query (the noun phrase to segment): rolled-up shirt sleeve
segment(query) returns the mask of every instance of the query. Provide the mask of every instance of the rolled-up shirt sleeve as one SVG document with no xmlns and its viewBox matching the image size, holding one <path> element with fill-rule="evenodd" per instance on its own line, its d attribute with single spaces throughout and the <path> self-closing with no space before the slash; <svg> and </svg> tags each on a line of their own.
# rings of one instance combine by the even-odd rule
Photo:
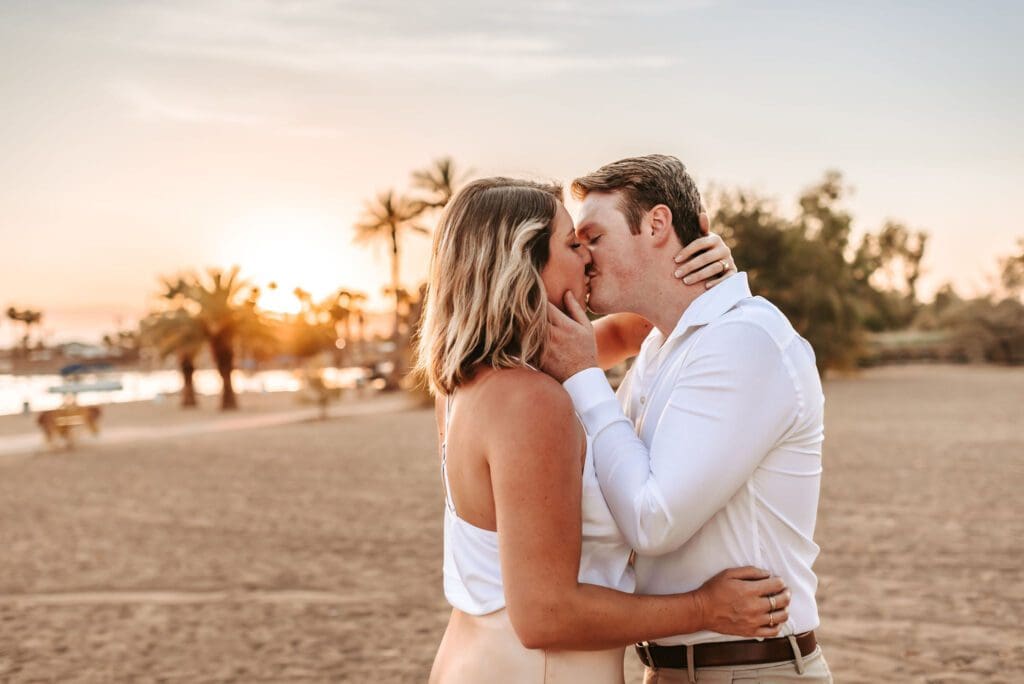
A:
<svg viewBox="0 0 1024 684">
<path fill-rule="evenodd" d="M 645 421 L 657 421 L 649 448 L 639 437 L 600 369 L 590 368 L 575 375 L 563 383 L 593 442 L 595 470 L 604 496 L 621 532 L 638 553 L 657 556 L 679 548 L 744 486 L 766 454 L 794 423 L 798 412 L 795 386 L 778 344 L 759 326 L 742 321 L 729 321 L 710 328 L 696 342 L 676 376 L 662 379 L 672 385 L 668 400 L 660 415 L 646 415 Z"/>
</svg>

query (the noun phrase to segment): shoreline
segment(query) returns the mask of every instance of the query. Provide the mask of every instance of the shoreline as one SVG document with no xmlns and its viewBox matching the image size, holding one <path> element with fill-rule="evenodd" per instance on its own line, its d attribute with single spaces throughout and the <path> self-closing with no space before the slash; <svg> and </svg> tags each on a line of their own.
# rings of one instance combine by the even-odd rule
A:
<svg viewBox="0 0 1024 684">
<path fill-rule="evenodd" d="M 82 428 L 76 434 L 76 446 L 102 445 L 231 430 L 318 420 L 320 407 L 303 399 L 304 394 L 293 391 L 238 394 L 239 409 L 231 411 L 220 411 L 220 395 L 198 395 L 198 407 L 185 409 L 178 404 L 179 397 L 157 401 L 143 400 L 103 404 L 99 435 L 95 437 Z M 43 434 L 37 424 L 38 410 L 28 414 L 0 415 L 0 456 L 13 453 L 58 451 L 64 448 L 62 444 L 52 447 L 46 445 Z M 405 392 L 383 393 L 368 388 L 364 390 L 343 390 L 341 398 L 329 403 L 326 419 L 377 411 L 391 411 L 397 406 L 416 404 Z"/>
<path fill-rule="evenodd" d="M 136 401 L 164 401 L 181 395 L 183 382 L 179 371 L 166 369 L 146 371 L 122 370 L 84 374 L 86 386 L 101 381 L 113 381 L 118 388 L 82 392 L 79 396 L 80 405 L 106 405 L 130 403 Z M 67 383 L 68 379 L 55 374 L 27 375 L 0 374 L 0 416 L 25 415 L 25 405 L 31 413 L 58 408 L 63 400 L 63 395 L 50 389 Z M 290 391 L 304 392 L 303 369 L 269 369 L 257 371 L 244 371 L 236 369 L 232 375 L 232 383 L 238 396 Z M 366 381 L 368 370 L 361 366 L 323 367 L 324 377 L 329 386 L 345 391 L 355 389 Z M 215 369 L 197 369 L 193 377 L 196 396 L 220 396 L 222 384 L 219 374 Z"/>
</svg>

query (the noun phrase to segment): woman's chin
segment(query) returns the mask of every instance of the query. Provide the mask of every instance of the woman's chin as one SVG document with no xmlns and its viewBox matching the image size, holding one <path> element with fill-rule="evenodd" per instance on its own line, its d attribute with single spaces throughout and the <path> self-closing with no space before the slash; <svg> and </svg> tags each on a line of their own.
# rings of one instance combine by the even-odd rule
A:
<svg viewBox="0 0 1024 684">
<path fill-rule="evenodd" d="M 581 307 L 585 309 L 587 305 L 587 301 L 589 297 L 589 292 L 585 289 L 579 291 L 575 290 L 566 290 L 566 292 L 571 293 L 573 297 Z M 550 298 L 547 300 L 565 314 L 570 315 L 566 308 L 564 299 L 553 300 Z"/>
</svg>

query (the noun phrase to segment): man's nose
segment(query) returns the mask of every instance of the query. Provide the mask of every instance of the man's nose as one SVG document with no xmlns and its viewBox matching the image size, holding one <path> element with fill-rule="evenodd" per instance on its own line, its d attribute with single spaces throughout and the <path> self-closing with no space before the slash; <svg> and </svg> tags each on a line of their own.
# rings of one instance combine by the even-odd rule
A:
<svg viewBox="0 0 1024 684">
<path fill-rule="evenodd" d="M 579 251 L 585 263 L 589 265 L 593 260 L 592 248 L 588 243 L 584 242 L 584 249 Z"/>
<path fill-rule="evenodd" d="M 594 269 L 596 266 L 596 261 L 593 248 L 591 244 L 587 242 L 585 252 L 587 257 L 585 257 L 588 269 Z"/>
</svg>

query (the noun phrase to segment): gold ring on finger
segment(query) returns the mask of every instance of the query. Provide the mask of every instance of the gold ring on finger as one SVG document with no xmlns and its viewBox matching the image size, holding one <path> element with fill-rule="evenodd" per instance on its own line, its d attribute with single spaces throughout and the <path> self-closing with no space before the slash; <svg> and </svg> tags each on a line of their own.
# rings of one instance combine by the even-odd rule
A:
<svg viewBox="0 0 1024 684">
<path fill-rule="evenodd" d="M 722 263 L 723 269 L 722 273 L 724 273 L 728 271 L 729 270 L 729 266 L 726 260 L 722 259 L 724 260 L 720 260 L 721 265 Z"/>
<path fill-rule="evenodd" d="M 769 626 L 772 627 L 775 625 L 773 612 L 769 612 Z"/>
</svg>

